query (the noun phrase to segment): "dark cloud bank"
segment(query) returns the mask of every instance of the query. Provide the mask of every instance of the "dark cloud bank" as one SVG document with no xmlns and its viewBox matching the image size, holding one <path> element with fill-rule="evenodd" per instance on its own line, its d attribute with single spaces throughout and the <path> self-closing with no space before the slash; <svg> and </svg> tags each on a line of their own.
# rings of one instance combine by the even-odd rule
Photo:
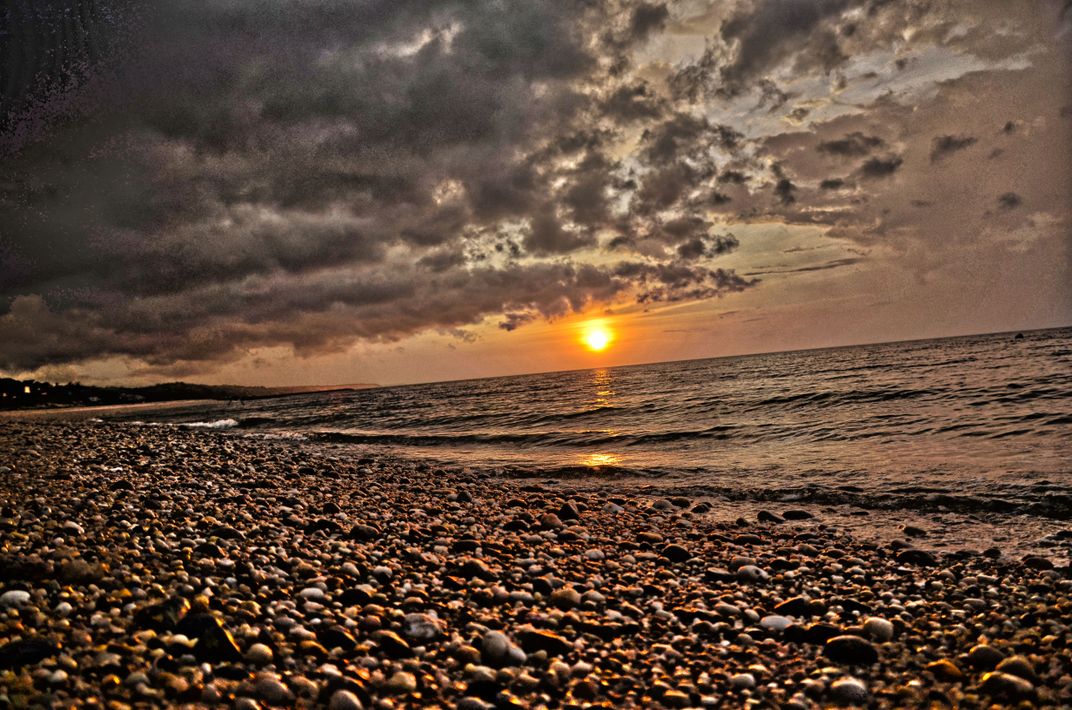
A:
<svg viewBox="0 0 1072 710">
<path fill-rule="evenodd" d="M 891 46 L 928 11 L 914 3 L 844 0 L 742 2 L 716 26 L 703 55 L 674 68 L 664 88 L 631 71 L 634 50 L 674 21 L 668 6 L 660 2 L 317 0 L 299 3 L 100 0 L 13 0 L 3 18 L 13 40 L 0 45 L 6 79 L 0 87 L 0 153 L 0 369 L 15 371 L 110 356 L 128 356 L 159 372 L 196 372 L 263 346 L 288 345 L 301 355 L 341 350 L 359 340 L 393 340 L 426 330 L 452 333 L 490 317 L 507 330 L 612 302 L 656 303 L 716 297 L 754 287 L 759 281 L 711 264 L 740 244 L 711 220 L 718 213 L 744 222 L 770 216 L 801 223 L 820 223 L 809 205 L 857 185 L 877 190 L 902 178 L 902 149 L 870 131 L 849 131 L 810 144 L 842 174 L 807 183 L 776 159 L 763 163 L 740 130 L 705 119 L 701 101 L 755 93 L 764 112 L 790 111 L 793 97 L 767 77 L 778 66 L 833 77 L 859 48 Z M 935 135 L 930 162 L 951 163 L 977 141 L 968 134 Z M 1024 200 L 1012 191 L 997 200 L 1010 213 Z M 616 148 L 625 136 L 636 136 L 636 150 L 626 158 Z"/>
<path fill-rule="evenodd" d="M 700 263 L 737 245 L 712 235 L 703 220 L 664 230 L 665 217 L 712 168 L 679 157 L 726 130 L 672 110 L 648 88 L 622 74 L 632 47 L 667 22 L 665 5 L 557 1 L 536 3 L 374 1 L 100 3 L 16 1 L 6 17 L 26 51 L 5 50 L 4 61 L 17 76 L 6 84 L 2 145 L 6 169 L 0 189 L 0 342 L 0 368 L 17 370 L 110 355 L 129 356 L 161 368 L 225 360 L 257 346 L 288 344 L 303 354 L 342 348 L 358 339 L 396 339 L 427 329 L 455 329 L 501 313 L 507 328 L 624 298 L 645 302 L 706 298 L 747 288 L 756 282 Z M 633 176 L 605 150 L 623 126 L 645 121 L 647 177 Z M 573 257 L 580 250 L 597 250 L 600 234 L 657 241 L 663 249 L 597 266 Z M 611 209 L 636 192 L 630 207 Z"/>
</svg>

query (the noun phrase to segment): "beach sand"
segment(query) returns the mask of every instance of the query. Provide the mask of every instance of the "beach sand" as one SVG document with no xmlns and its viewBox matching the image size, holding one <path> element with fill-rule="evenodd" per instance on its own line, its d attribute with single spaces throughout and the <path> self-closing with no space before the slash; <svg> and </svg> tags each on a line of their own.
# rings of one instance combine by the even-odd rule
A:
<svg viewBox="0 0 1072 710">
<path fill-rule="evenodd" d="M 1044 557 L 940 551 L 859 540 L 825 526 L 821 511 L 773 509 L 735 521 L 719 520 L 706 502 L 587 487 L 541 478 L 498 478 L 456 467 L 439 467 L 308 442 L 230 436 L 217 432 L 93 422 L 0 420 L 0 705 L 91 704 L 115 707 L 173 704 L 360 707 L 821 707 L 831 705 L 990 707 L 993 703 L 1072 706 L 1071 571 Z"/>
</svg>

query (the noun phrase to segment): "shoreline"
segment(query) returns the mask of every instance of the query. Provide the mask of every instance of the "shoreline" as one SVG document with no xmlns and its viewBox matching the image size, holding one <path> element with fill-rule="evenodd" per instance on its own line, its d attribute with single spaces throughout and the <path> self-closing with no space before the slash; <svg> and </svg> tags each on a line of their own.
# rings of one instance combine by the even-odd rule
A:
<svg viewBox="0 0 1072 710">
<path fill-rule="evenodd" d="M 147 412 L 164 411 L 186 407 L 218 405 L 226 400 L 189 400 L 146 402 L 119 404 L 9 410 L 0 410 L 0 421 L 81 420 L 94 418 L 97 414 L 120 414 L 143 411 Z"/>
<path fill-rule="evenodd" d="M 1072 705 L 1070 569 L 1040 555 L 1020 558 L 935 550 L 924 537 L 909 547 L 865 541 L 830 527 L 817 505 L 801 513 L 788 504 L 738 520 L 718 519 L 717 502 L 662 492 L 542 478 L 495 478 L 484 472 L 397 459 L 354 448 L 161 427 L 0 417 L 0 556 L 0 704 L 82 701 L 263 706 L 490 708 L 503 705 L 675 707 L 740 706 L 750 701 L 792 709 L 851 704 L 891 708 L 935 703 L 982 708 L 993 702 Z"/>
</svg>

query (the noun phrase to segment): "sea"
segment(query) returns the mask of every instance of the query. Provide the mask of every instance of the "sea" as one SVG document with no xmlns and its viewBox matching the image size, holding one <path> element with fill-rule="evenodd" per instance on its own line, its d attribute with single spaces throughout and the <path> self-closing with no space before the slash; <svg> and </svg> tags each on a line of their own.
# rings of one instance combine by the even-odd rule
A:
<svg viewBox="0 0 1072 710">
<path fill-rule="evenodd" d="M 905 537 L 905 525 L 932 547 L 1043 554 L 1068 559 L 1072 535 L 1072 328 L 1064 328 L 650 364 L 288 396 L 259 400 L 201 403 L 147 415 L 143 410 L 106 418 L 134 420 L 138 425 L 222 429 L 234 435 L 294 439 L 343 450 L 360 451 L 443 466 L 464 467 L 561 486 L 599 489 L 610 497 L 661 496 L 711 501 L 716 516 L 753 521 L 756 510 L 804 509 L 818 521 L 884 542 Z"/>
</svg>

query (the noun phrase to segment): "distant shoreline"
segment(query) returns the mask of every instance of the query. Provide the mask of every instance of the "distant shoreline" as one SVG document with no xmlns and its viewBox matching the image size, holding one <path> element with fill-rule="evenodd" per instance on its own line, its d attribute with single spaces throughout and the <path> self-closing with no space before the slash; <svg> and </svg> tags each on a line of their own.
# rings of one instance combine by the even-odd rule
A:
<svg viewBox="0 0 1072 710">
<path fill-rule="evenodd" d="M 150 411 L 174 409 L 189 406 L 218 403 L 226 400 L 212 399 L 187 399 L 166 401 L 84 406 L 59 406 L 55 407 L 0 410 L 0 419 L 15 420 L 61 420 L 66 419 L 77 420 L 91 418 L 96 414 L 109 413 L 120 414 L 135 411 Z"/>
</svg>

